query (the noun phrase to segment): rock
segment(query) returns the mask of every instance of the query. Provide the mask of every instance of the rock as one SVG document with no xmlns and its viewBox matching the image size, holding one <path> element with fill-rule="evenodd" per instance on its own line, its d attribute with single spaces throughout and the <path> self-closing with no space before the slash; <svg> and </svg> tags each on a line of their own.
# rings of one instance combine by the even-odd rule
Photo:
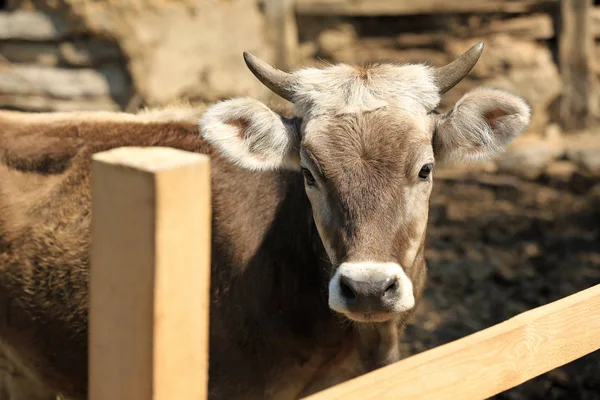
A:
<svg viewBox="0 0 600 400">
<path fill-rule="evenodd" d="M 517 280 L 518 275 L 513 266 L 499 263 L 495 267 L 494 276 L 502 282 L 507 283 L 513 282 L 516 278 Z"/>
<path fill-rule="evenodd" d="M 600 133 L 594 132 L 575 135 L 569 138 L 566 149 L 567 158 L 580 167 L 585 172 L 594 176 L 600 176 Z"/>
<path fill-rule="evenodd" d="M 600 153 L 598 148 L 590 148 L 586 149 L 580 149 L 577 153 L 573 154 L 573 157 L 578 164 L 582 166 L 585 171 L 595 176 L 600 176 Z"/>
<path fill-rule="evenodd" d="M 312 41 L 308 41 L 299 44 L 298 51 L 299 64 L 303 67 L 306 63 L 311 61 L 315 56 L 318 50 L 316 43 Z"/>
<path fill-rule="evenodd" d="M 34 95 L 45 95 L 50 97 L 67 99 L 80 97 L 85 98 L 108 96 L 119 98 L 124 98 L 128 96 L 128 83 L 124 72 L 118 68 L 113 67 L 94 69 L 66 69 L 25 65 L 16 65 L 11 68 L 0 70 L 0 93 L 5 94 Z"/>
<path fill-rule="evenodd" d="M 535 179 L 540 176 L 550 163 L 564 154 L 564 144 L 561 136 L 542 137 L 539 135 L 529 134 L 518 137 L 496 161 L 498 167 L 498 171 L 512 174 L 529 179 Z"/>
<path fill-rule="evenodd" d="M 591 200 L 592 204 L 593 204 L 597 207 L 600 208 L 600 183 L 598 183 L 591 188 L 589 192 L 589 196 Z M 600 256 L 599 258 L 599 263 L 600 261 Z"/>
<path fill-rule="evenodd" d="M 550 123 L 544 130 L 543 139 L 557 151 L 554 154 L 554 158 L 558 159 L 564 156 L 566 149 L 566 140 L 562 135 L 562 131 L 559 125 L 555 123 Z M 577 169 L 576 165 L 563 161 L 554 161 L 549 164 L 545 172 L 552 179 L 559 181 L 568 181 Z"/>
<path fill-rule="evenodd" d="M 117 62 L 122 60 L 122 56 L 120 48 L 114 43 L 105 41 L 92 39 L 87 41 L 80 40 L 61 43 L 59 49 L 62 63 L 80 67 L 91 67 L 101 65 L 110 62 Z"/>
<path fill-rule="evenodd" d="M 542 209 L 550 206 L 551 203 L 555 203 L 560 198 L 560 192 L 552 188 L 548 187 L 539 187 L 534 196 L 533 197 L 533 203 L 535 207 Z"/>
<path fill-rule="evenodd" d="M 198 100 L 248 95 L 266 98 L 272 94 L 248 70 L 242 58 L 242 51 L 248 51 L 268 62 L 273 59 L 273 52 L 265 39 L 266 35 L 264 20 L 255 0 L 236 0 L 201 2 L 190 0 L 167 2 L 160 0 L 150 0 L 143 3 L 112 1 L 107 4 L 91 0 L 72 0 L 71 4 L 73 13 L 82 13 L 89 26 L 106 33 L 117 40 L 129 61 L 131 73 L 137 90 L 144 95 L 147 104 L 162 104 L 171 102 L 188 93 L 193 93 Z M 98 25 L 101 20 L 97 12 L 108 14 L 112 23 L 105 25 Z"/>
<path fill-rule="evenodd" d="M 54 43 L 20 42 L 0 42 L 0 54 L 7 60 L 12 63 L 34 63 L 43 66 L 57 66 L 60 62 L 61 59 L 58 45 Z"/>
<path fill-rule="evenodd" d="M 130 85 L 129 80 L 122 69 L 114 67 L 103 67 L 96 69 L 67 69 L 26 65 L 15 65 L 11 68 L 0 70 L 0 106 L 33 111 L 64 111 L 87 110 L 118 110 L 124 107 L 130 95 Z"/>
<path fill-rule="evenodd" d="M 464 51 L 477 42 L 481 40 L 485 41 L 485 57 L 481 57 L 469 75 L 473 77 L 486 79 L 501 75 L 510 70 L 518 68 L 537 68 L 552 62 L 551 54 L 543 47 L 530 40 L 523 40 L 503 34 L 496 34 L 486 38 L 460 39 L 453 39 L 447 40 L 445 47 L 446 52 L 454 59 L 461 55 Z"/>
<path fill-rule="evenodd" d="M 560 95 L 562 88 L 562 83 L 559 72 L 548 47 L 532 41 L 522 40 L 502 34 L 498 34 L 485 38 L 486 47 L 484 54 L 469 75 L 473 78 L 486 79 L 483 83 L 478 81 L 478 86 L 483 86 L 507 90 L 523 97 L 533 107 L 532 122 L 528 131 L 534 132 L 543 130 L 549 119 L 548 110 L 551 103 Z M 452 58 L 458 57 L 463 52 L 482 38 L 474 38 L 467 40 L 452 39 L 448 41 L 445 48 Z"/>
<path fill-rule="evenodd" d="M 49 14 L 40 12 L 24 10 L 18 10 L 11 12 L 0 12 L 0 40 L 55 40 L 64 38 L 75 33 L 64 20 L 54 14 Z"/>
<path fill-rule="evenodd" d="M 562 135 L 562 131 L 560 127 L 557 123 L 552 123 L 547 125 L 544 131 L 544 137 L 550 139 L 559 139 Z"/>
<path fill-rule="evenodd" d="M 565 385 L 569 383 L 569 376 L 563 369 L 559 368 L 558 368 L 548 372 L 548 377 L 554 382 L 560 385 Z"/>
<path fill-rule="evenodd" d="M 472 280 L 476 282 L 487 281 L 494 273 L 494 267 L 490 263 L 486 262 L 475 262 L 469 261 L 475 266 L 468 270 L 469 276 Z"/>
<path fill-rule="evenodd" d="M 122 106 L 114 101 L 115 100 L 108 96 L 97 97 L 92 99 L 76 98 L 68 99 L 58 99 L 41 95 L 4 95 L 0 94 L 0 108 L 7 108 L 38 112 L 47 111 L 117 111 L 122 109 Z"/>
<path fill-rule="evenodd" d="M 385 38 L 369 38 L 363 37 L 357 39 L 352 45 L 338 48 L 337 51 L 331 53 L 328 57 L 332 62 L 340 62 L 352 64 L 364 64 L 381 62 L 408 63 L 426 63 L 435 66 L 440 66 L 448 63 L 449 59 L 443 51 L 425 48 L 409 48 L 403 49 L 398 47 L 393 39 Z"/>
<path fill-rule="evenodd" d="M 453 203 L 449 203 L 446 208 L 446 218 L 450 221 L 456 222 L 457 221 L 463 221 L 467 219 L 469 215 L 468 210 L 461 204 Z"/>
<path fill-rule="evenodd" d="M 523 39 L 532 40 L 546 40 L 554 38 L 555 34 L 552 16 L 544 13 L 535 13 L 537 14 L 526 15 L 514 18 L 501 19 L 491 20 L 487 25 L 481 28 L 477 35 L 484 34 L 505 34 Z"/>
<path fill-rule="evenodd" d="M 483 176 L 497 172 L 497 165 L 492 161 L 469 162 L 459 161 L 453 161 L 455 162 L 441 163 L 437 165 L 434 174 L 434 178 L 447 179 L 459 179 L 463 178 Z"/>
<path fill-rule="evenodd" d="M 53 67 L 65 65 L 80 67 L 93 67 L 101 65 L 108 62 L 118 62 L 122 61 L 122 56 L 119 48 L 116 44 L 93 39 L 91 40 L 78 40 L 59 43 L 17 42 L 8 42 L 0 43 L 0 53 L 9 61 L 13 63 L 25 63 L 29 64 L 34 63 L 41 66 L 48 66 Z"/>
<path fill-rule="evenodd" d="M 545 174 L 552 180 L 560 182 L 569 182 L 575 172 L 577 172 L 578 168 L 575 164 L 569 161 L 560 160 L 550 163 L 546 169 Z"/>
<path fill-rule="evenodd" d="M 354 44 L 357 35 L 354 26 L 350 24 L 341 24 L 325 30 L 321 33 L 317 39 L 318 54 L 323 57 L 330 57 L 338 51 L 349 47 Z"/>
<path fill-rule="evenodd" d="M 124 55 L 134 86 L 148 106 L 169 104 L 187 96 L 194 101 L 207 101 L 235 96 L 250 96 L 266 101 L 272 94 L 248 70 L 242 58 L 242 51 L 248 51 L 268 62 L 274 59 L 272 47 L 268 40 L 265 21 L 257 0 L 211 0 L 207 1 L 187 0 L 164 1 L 160 0 L 131 1 L 109 0 L 100 2 L 96 0 L 64 0 L 50 2 L 46 0 L 22 0 L 35 9 L 49 9 L 78 26 L 83 26 L 90 34 L 118 43 Z"/>
<path fill-rule="evenodd" d="M 426 321 L 425 321 L 422 328 L 428 331 L 434 331 L 439 328 L 443 321 L 440 314 L 436 312 L 432 311 L 433 312 L 428 313 L 428 317 Z"/>
<path fill-rule="evenodd" d="M 541 254 L 541 250 L 539 244 L 534 242 L 528 242 L 530 243 L 525 243 L 523 246 L 523 251 L 525 255 L 529 258 L 532 258 L 537 256 Z"/>
</svg>

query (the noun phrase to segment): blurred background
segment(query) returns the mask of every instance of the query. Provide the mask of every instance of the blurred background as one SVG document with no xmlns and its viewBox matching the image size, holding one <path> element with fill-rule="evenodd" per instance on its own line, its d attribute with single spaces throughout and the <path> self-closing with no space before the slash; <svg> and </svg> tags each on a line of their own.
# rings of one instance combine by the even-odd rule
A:
<svg viewBox="0 0 600 400">
<path fill-rule="evenodd" d="M 533 121 L 529 131 L 496 160 L 472 165 L 455 164 L 438 168 L 432 197 L 427 255 L 430 268 L 430 280 L 426 295 L 405 338 L 405 354 L 413 354 L 464 336 L 531 309 L 600 283 L 600 89 L 597 82 L 600 71 L 600 1 L 594 0 L 108 0 L 2 0 L 0 6 L 0 108 L 30 111 L 81 110 L 124 110 L 131 113 L 143 107 L 188 101 L 203 107 L 217 100 L 246 95 L 289 110 L 289 105 L 266 90 L 245 67 L 241 53 L 246 50 L 283 69 L 333 62 L 357 63 L 378 62 L 426 62 L 437 67 L 447 63 L 482 39 L 486 45 L 482 58 L 467 78 L 445 96 L 440 110 L 449 108 L 467 91 L 482 85 L 509 90 L 524 97 L 533 108 Z M 595 353 L 497 396 L 501 399 L 600 399 L 600 355 Z"/>
</svg>

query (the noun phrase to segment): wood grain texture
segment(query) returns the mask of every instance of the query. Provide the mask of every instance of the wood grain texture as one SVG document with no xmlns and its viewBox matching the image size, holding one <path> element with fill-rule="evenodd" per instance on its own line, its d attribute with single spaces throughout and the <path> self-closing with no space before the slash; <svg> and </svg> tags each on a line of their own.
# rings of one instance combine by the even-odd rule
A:
<svg viewBox="0 0 600 400">
<path fill-rule="evenodd" d="M 172 148 L 121 148 L 94 155 L 92 177 L 92 250 L 90 296 L 90 400 L 165 400 L 169 399 L 194 400 L 206 398 L 208 378 L 208 342 L 210 265 L 210 166 L 208 157 L 173 149 Z"/>
<path fill-rule="evenodd" d="M 600 7 L 594 7 L 590 10 L 591 24 L 592 24 L 591 28 L 592 32 L 592 35 L 596 38 L 600 37 Z"/>
<path fill-rule="evenodd" d="M 295 68 L 298 62 L 298 30 L 296 22 L 295 7 L 295 0 L 263 0 L 265 10 L 265 14 L 267 33 L 272 43 L 275 50 L 275 59 L 274 66 L 285 71 Z"/>
<path fill-rule="evenodd" d="M 595 42 L 594 36 L 595 8 L 592 0 L 562 0 L 561 5 L 561 15 L 559 37 L 559 64 L 563 86 L 559 112 L 562 125 L 566 130 L 577 130 L 595 126 L 600 116 L 600 109 L 598 85 L 598 79 L 596 75 Z"/>
<path fill-rule="evenodd" d="M 408 400 L 412 399 L 427 400 L 459 399 L 464 400 L 488 398 L 599 349 L 600 345 L 600 284 L 591 288 L 560 300 L 524 313 L 497 325 L 450 343 L 419 354 L 306 398 L 311 400 L 394 399 Z"/>
<path fill-rule="evenodd" d="M 401 1 L 383 0 L 296 0 L 297 4 L 296 9 L 299 14 L 308 15 L 352 15 L 356 16 L 365 15 L 403 15 L 426 14 L 491 12 L 506 13 L 519 13 L 531 11 L 543 5 L 558 4 L 558 0 L 521 0 L 517 1 L 503 0 L 464 0 L 458 1 L 436 0 L 405 0 Z"/>
<path fill-rule="evenodd" d="M 525 40 L 543 40 L 552 39 L 555 35 L 552 18 L 547 14 L 535 14 L 500 20 L 494 20 L 480 27 L 469 28 L 468 37 L 479 38 L 485 38 L 489 36 L 500 34 L 505 34 Z M 425 32 L 421 33 L 403 33 L 394 38 L 378 38 L 380 45 L 397 46 L 402 48 L 425 47 L 438 43 L 442 44 L 454 38 L 447 32 Z M 466 35 L 457 35 L 457 37 L 465 37 Z"/>
</svg>

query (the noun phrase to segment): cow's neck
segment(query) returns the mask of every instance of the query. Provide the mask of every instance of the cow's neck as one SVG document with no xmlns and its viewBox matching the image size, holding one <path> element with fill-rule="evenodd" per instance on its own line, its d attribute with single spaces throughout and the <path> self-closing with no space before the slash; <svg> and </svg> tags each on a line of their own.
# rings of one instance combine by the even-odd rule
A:
<svg viewBox="0 0 600 400">
<path fill-rule="evenodd" d="M 268 360 L 279 359 L 277 368 L 273 364 L 261 366 L 260 358 L 252 358 L 252 365 L 242 369 L 246 374 L 249 368 L 268 374 L 281 372 L 282 376 L 269 380 L 278 384 L 268 389 L 274 398 L 283 397 L 283 393 L 311 393 L 392 361 L 398 358 L 398 331 L 392 326 L 381 326 L 377 329 L 353 329 L 352 325 L 332 312 L 327 305 L 328 284 L 331 272 L 331 267 L 314 224 L 311 207 L 305 193 L 301 174 L 289 173 L 260 174 L 236 176 L 235 190 L 229 185 L 223 195 L 236 200 L 223 203 L 218 198 L 215 205 L 215 216 L 220 222 L 235 219 L 235 228 L 228 228 L 226 223 L 219 223 L 217 237 L 228 240 L 225 265 L 229 265 L 221 274 L 232 274 L 216 280 L 222 284 L 224 297 L 218 297 L 221 307 L 217 317 L 225 319 L 226 325 L 213 331 L 217 335 L 231 335 L 231 329 L 241 329 L 238 334 L 244 339 L 239 354 L 250 351 L 254 354 L 269 352 Z M 250 238 L 229 237 L 237 232 L 245 232 Z M 217 192 L 221 184 L 232 185 L 225 181 L 217 184 Z M 233 217 L 233 212 L 244 217 Z M 215 328 L 221 323 L 215 319 Z M 239 243 L 231 247 L 231 241 Z"/>
<path fill-rule="evenodd" d="M 218 291 L 216 295 L 223 306 L 222 312 L 229 314 L 226 319 L 262 326 L 255 339 L 263 341 L 274 339 L 280 343 L 287 337 L 295 342 L 299 336 L 311 343 L 316 335 L 323 335 L 323 329 L 337 326 L 327 305 L 327 288 L 329 277 L 329 264 L 314 228 L 310 204 L 305 193 L 301 174 L 288 172 L 252 173 L 227 168 L 219 174 L 219 180 L 213 183 L 215 194 L 213 212 L 214 217 L 215 271 L 213 275 L 213 288 Z"/>
</svg>

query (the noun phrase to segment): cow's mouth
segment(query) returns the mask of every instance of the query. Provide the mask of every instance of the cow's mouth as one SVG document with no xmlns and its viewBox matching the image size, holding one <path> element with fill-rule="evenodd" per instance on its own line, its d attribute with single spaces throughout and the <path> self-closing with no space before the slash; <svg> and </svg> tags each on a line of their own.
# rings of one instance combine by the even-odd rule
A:
<svg viewBox="0 0 600 400">
<path fill-rule="evenodd" d="M 347 317 L 353 321 L 357 322 L 368 323 L 375 323 L 384 322 L 392 319 L 393 315 L 392 313 L 384 313 L 380 312 L 376 313 L 372 312 L 354 312 L 350 313 L 346 313 L 346 317 Z"/>
</svg>

